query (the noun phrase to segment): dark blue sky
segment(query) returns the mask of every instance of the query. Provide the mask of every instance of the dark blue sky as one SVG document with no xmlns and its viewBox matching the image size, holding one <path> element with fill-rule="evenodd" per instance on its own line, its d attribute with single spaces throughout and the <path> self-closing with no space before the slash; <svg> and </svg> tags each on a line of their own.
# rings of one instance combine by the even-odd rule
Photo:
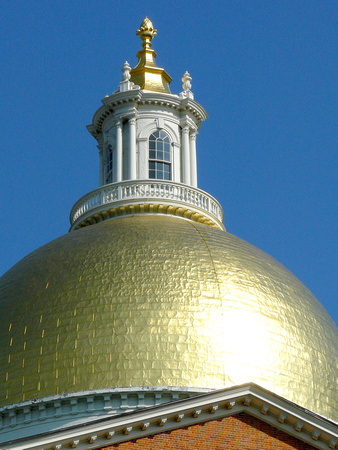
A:
<svg viewBox="0 0 338 450">
<path fill-rule="evenodd" d="M 141 40 L 134 33 L 147 14 L 159 31 L 153 42 L 158 65 L 164 67 L 173 79 L 171 86 L 173 94 L 181 91 L 181 78 L 186 69 L 190 72 L 195 99 L 208 111 L 209 119 L 202 126 L 197 140 L 200 187 L 215 196 L 224 207 L 226 229 L 250 242 L 275 257 L 303 281 L 338 323 L 337 298 L 337 181 L 337 58 L 336 54 L 338 3 L 334 1 L 185 1 L 181 2 L 149 1 L 16 1 L 3 2 L 1 14 L 1 88 L 2 161 L 1 170 L 3 208 L 0 219 L 2 232 L 0 273 L 4 272 L 25 255 L 45 243 L 67 232 L 69 211 L 79 197 L 98 186 L 98 153 L 95 141 L 85 129 L 104 96 L 113 92 L 121 79 L 121 68 L 126 59 L 134 68 Z"/>
</svg>

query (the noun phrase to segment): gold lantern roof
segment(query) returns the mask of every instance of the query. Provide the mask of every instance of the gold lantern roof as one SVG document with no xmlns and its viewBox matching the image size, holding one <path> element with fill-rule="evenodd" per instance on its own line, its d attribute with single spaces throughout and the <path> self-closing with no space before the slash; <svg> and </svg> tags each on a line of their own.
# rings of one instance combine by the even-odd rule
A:
<svg viewBox="0 0 338 450">
<path fill-rule="evenodd" d="M 337 329 L 324 309 L 302 283 L 274 259 L 246 242 L 224 231 L 183 219 L 157 216 L 136 216 L 105 221 L 65 235 L 33 252 L 17 264 L 0 279 L 2 317 L 0 328 L 0 346 L 1 406 L 20 401 L 73 392 L 133 386 L 176 386 L 218 388 L 253 382 L 323 416 L 337 420 L 337 404 L 332 400 L 336 387 Z"/>
</svg>

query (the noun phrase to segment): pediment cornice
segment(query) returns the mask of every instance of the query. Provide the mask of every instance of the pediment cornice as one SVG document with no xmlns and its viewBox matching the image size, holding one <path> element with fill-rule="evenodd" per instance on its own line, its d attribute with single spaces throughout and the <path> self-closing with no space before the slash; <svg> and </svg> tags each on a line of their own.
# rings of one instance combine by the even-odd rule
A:
<svg viewBox="0 0 338 450">
<path fill-rule="evenodd" d="M 25 449 L 61 449 L 70 447 L 80 449 L 88 448 L 88 443 L 92 444 L 90 448 L 94 449 L 123 442 L 202 423 L 211 420 L 218 420 L 241 413 L 249 414 L 266 423 L 319 449 L 332 449 L 337 448 L 338 437 L 336 423 L 303 408 L 289 401 L 254 384 L 252 383 L 212 392 L 185 399 L 111 417 L 107 417 L 76 426 L 68 427 L 53 432 L 35 436 L 25 441 Z M 7 444 L 6 450 L 22 448 L 22 442 L 18 440 Z"/>
</svg>

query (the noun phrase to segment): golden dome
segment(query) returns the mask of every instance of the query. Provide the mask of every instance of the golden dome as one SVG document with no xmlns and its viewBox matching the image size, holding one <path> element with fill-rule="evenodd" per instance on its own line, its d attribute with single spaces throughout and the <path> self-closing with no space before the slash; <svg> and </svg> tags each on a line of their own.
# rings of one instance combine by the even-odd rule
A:
<svg viewBox="0 0 338 450">
<path fill-rule="evenodd" d="M 337 410 L 333 400 L 336 380 L 335 361 L 336 327 L 324 309 L 300 281 L 270 256 L 231 234 L 205 225 L 181 219 L 157 216 L 140 216 L 109 220 L 65 235 L 33 252 L 17 264 L 2 277 L 0 286 L 2 311 L 0 346 L 1 398 L 1 406 L 25 400 L 71 392 L 131 386 L 174 386 L 220 388 L 252 381 L 302 406 L 332 419 L 337 419 Z"/>
</svg>

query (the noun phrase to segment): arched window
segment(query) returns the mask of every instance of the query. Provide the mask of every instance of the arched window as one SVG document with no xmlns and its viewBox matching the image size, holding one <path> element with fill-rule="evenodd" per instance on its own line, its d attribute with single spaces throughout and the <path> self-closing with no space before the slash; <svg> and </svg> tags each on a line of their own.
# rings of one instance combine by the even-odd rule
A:
<svg viewBox="0 0 338 450">
<path fill-rule="evenodd" d="M 111 144 L 109 144 L 107 148 L 106 155 L 106 171 L 105 183 L 108 184 L 112 182 L 113 178 L 113 148 Z"/>
<path fill-rule="evenodd" d="M 170 141 L 168 135 L 163 131 L 155 131 L 149 138 L 149 178 L 154 179 L 171 180 L 171 160 Z"/>
</svg>

